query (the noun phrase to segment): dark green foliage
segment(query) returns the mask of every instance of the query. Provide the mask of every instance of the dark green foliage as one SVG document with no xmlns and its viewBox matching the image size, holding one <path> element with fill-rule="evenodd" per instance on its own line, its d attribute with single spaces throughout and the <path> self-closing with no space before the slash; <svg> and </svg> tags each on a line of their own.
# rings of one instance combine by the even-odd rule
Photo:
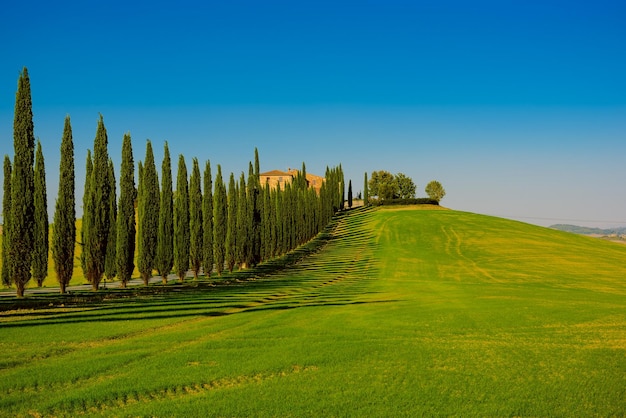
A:
<svg viewBox="0 0 626 418">
<path fill-rule="evenodd" d="M 233 173 L 231 173 L 229 182 L 228 191 L 227 225 L 225 248 L 225 256 L 226 266 L 229 272 L 232 272 L 235 264 L 236 250 L 237 206 L 238 193 Z"/>
<path fill-rule="evenodd" d="M 221 167 L 218 163 L 213 198 L 213 252 L 216 271 L 220 277 L 224 267 L 225 259 L 226 226 L 228 214 L 227 213 L 227 200 L 226 191 L 222 176 Z"/>
<path fill-rule="evenodd" d="M 76 228 L 75 195 L 74 150 L 71 125 L 69 115 L 65 120 L 60 152 L 59 189 L 55 207 L 54 223 L 52 245 L 52 255 L 61 293 L 63 294 L 72 277 L 74 258 Z"/>
<path fill-rule="evenodd" d="M 262 220 L 261 224 L 262 228 L 261 241 L 261 261 L 267 260 L 271 258 L 273 249 L 272 238 L 272 231 L 274 227 L 274 220 L 271 202 L 271 191 L 267 182 L 261 195 L 263 200 Z"/>
<path fill-rule="evenodd" d="M 11 199 L 11 183 L 12 167 L 10 159 L 6 154 L 4 160 L 4 164 L 3 203 L 2 213 L 3 217 L 2 234 L 3 238 L 2 243 L 2 284 L 7 287 L 11 285 L 10 263 L 8 259 L 9 253 L 10 239 L 9 235 L 10 225 Z"/>
<path fill-rule="evenodd" d="M 167 141 L 164 146 L 164 155 L 162 163 L 161 191 L 159 213 L 158 240 L 156 259 L 155 266 L 164 284 L 167 283 L 167 278 L 173 268 L 174 262 L 174 231 L 173 208 L 173 185 L 171 169 L 171 159 Z"/>
<path fill-rule="evenodd" d="M 366 207 L 369 203 L 369 194 L 368 189 L 369 191 L 368 184 L 368 177 L 367 172 L 365 172 L 364 177 L 364 185 L 363 198 L 364 204 Z"/>
<path fill-rule="evenodd" d="M 399 196 L 399 189 L 397 181 L 394 175 L 389 172 L 384 170 L 373 171 L 370 179 L 368 183 L 369 191 L 368 195 L 377 196 L 378 200 L 391 199 Z"/>
<path fill-rule="evenodd" d="M 135 237 L 136 231 L 135 212 L 134 205 L 136 194 L 134 176 L 134 163 L 131 138 L 129 134 L 125 134 L 123 139 L 121 171 L 120 174 L 120 195 L 118 207 L 117 220 L 116 259 L 117 274 L 122 287 L 126 287 L 126 283 L 130 280 L 134 269 Z"/>
<path fill-rule="evenodd" d="M 188 176 L 184 156 L 180 154 L 178 164 L 177 185 L 174 209 L 174 261 L 176 272 L 180 281 L 183 281 L 189 268 L 189 254 L 190 236 L 189 213 L 189 203 Z"/>
<path fill-rule="evenodd" d="M 141 178 L 141 183 L 138 202 L 138 255 L 137 262 L 138 268 L 145 285 L 148 285 L 152 272 L 155 267 L 155 259 L 157 247 L 158 224 L 159 218 L 159 205 L 160 197 L 158 180 L 151 142 L 147 140 L 146 149 L 146 155 L 143 165 L 143 172 Z"/>
<path fill-rule="evenodd" d="M 109 172 L 108 139 L 102 116 L 100 115 L 94 144 L 93 159 L 93 167 L 90 178 L 90 189 L 88 194 L 89 198 L 84 211 L 83 229 L 84 233 L 84 245 L 86 276 L 94 291 L 98 289 L 105 268 L 106 252 L 110 228 L 109 221 L 110 197 Z"/>
<path fill-rule="evenodd" d="M 49 230 L 45 170 L 45 163 L 40 141 L 37 141 L 34 175 L 34 206 L 35 212 L 34 237 L 32 259 L 32 275 L 37 282 L 38 287 L 41 287 L 48 273 Z"/>
<path fill-rule="evenodd" d="M 236 222 L 236 243 L 235 260 L 240 268 L 245 268 L 250 265 L 251 259 L 252 258 L 251 243 L 252 217 L 248 216 L 251 211 L 248 210 L 248 203 L 245 177 L 242 171 L 240 178 L 239 186 L 238 190 Z"/>
<path fill-rule="evenodd" d="M 381 206 L 402 205 L 439 205 L 439 202 L 437 200 L 429 198 L 409 198 L 407 199 L 391 199 L 379 200 L 375 202 L 375 206 Z"/>
<path fill-rule="evenodd" d="M 206 276 L 209 277 L 213 268 L 213 205 L 212 178 L 210 162 L 208 160 L 205 165 L 205 169 L 203 175 L 203 183 L 204 189 L 202 213 L 203 217 L 203 271 Z"/>
<path fill-rule="evenodd" d="M 202 180 L 200 172 L 197 158 L 193 158 L 193 162 L 192 171 L 189 184 L 189 210 L 190 242 L 189 249 L 191 270 L 193 271 L 194 277 L 197 280 L 202 263 L 203 247 L 203 236 L 202 197 L 201 184 Z"/>
<path fill-rule="evenodd" d="M 80 259 L 82 271 L 85 278 L 87 277 L 87 268 L 86 263 L 87 261 L 85 247 L 85 242 L 88 235 L 87 231 L 88 227 L 88 223 L 92 218 L 86 214 L 89 207 L 91 196 L 91 178 L 93 170 L 93 161 L 90 149 L 87 150 L 85 176 L 85 180 L 83 196 L 83 217 L 81 229 L 81 240 L 80 244 L 82 248 Z"/>
<path fill-rule="evenodd" d="M 14 158 L 12 170 L 10 226 L 10 240 L 8 262 L 13 281 L 16 285 L 17 297 L 23 297 L 25 287 L 31 276 L 31 268 L 34 232 L 34 173 L 33 169 L 35 145 L 30 82 L 27 70 L 25 66 L 18 80 L 18 89 L 16 95 L 14 119 Z"/>
<path fill-rule="evenodd" d="M 398 197 L 402 199 L 408 199 L 415 198 L 416 186 L 411 178 L 402 173 L 398 173 L 395 177 L 398 188 Z"/>
<path fill-rule="evenodd" d="M 348 189 L 348 207 L 351 208 L 352 208 L 353 204 L 353 196 L 351 180 L 349 180 Z"/>
<path fill-rule="evenodd" d="M 250 218 L 249 223 L 251 244 L 249 254 L 247 258 L 247 263 L 251 266 L 255 265 L 261 261 L 261 213 L 262 207 L 260 177 L 260 167 L 258 151 L 255 147 L 255 158 L 254 170 L 253 172 L 251 164 L 249 168 L 248 187 L 248 211 Z"/>
<path fill-rule="evenodd" d="M 116 181 L 114 171 L 114 166 L 112 160 L 109 160 L 109 166 L 108 170 L 109 174 L 109 187 L 110 191 L 109 198 L 109 233 L 106 252 L 105 267 L 104 275 L 106 279 L 111 280 L 117 275 L 116 255 L 117 235 L 117 208 L 116 185 Z"/>
</svg>

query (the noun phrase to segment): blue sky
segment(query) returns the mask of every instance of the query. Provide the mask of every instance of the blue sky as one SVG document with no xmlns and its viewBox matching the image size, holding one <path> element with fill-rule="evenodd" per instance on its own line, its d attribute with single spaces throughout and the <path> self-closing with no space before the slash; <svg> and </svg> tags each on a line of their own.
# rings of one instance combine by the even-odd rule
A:
<svg viewBox="0 0 626 418">
<path fill-rule="evenodd" d="M 99 112 L 109 132 L 109 152 L 119 168 L 122 134 L 131 132 L 136 160 L 144 159 L 146 138 L 151 140 L 159 163 L 165 139 L 173 153 L 221 164 L 225 172 L 245 172 L 258 146 L 262 170 L 285 169 L 306 162 L 308 171 L 323 174 L 325 167 L 341 163 L 357 194 L 363 187 L 363 173 L 383 169 L 413 177 L 420 197 L 427 182 L 437 178 L 448 192 L 441 204 L 456 209 L 519 219 L 543 225 L 562 222 L 600 226 L 626 224 L 626 24 L 626 3 L 618 1 L 358 1 L 99 2 L 30 2 L 27 9 L 16 1 L 4 6 L 0 21 L 0 153 L 12 155 L 12 124 L 15 93 L 20 69 L 27 65 L 31 79 L 36 136 L 40 138 L 45 152 L 50 206 L 54 205 L 58 181 L 58 153 L 65 115 L 71 115 L 76 152 L 78 199 L 82 196 L 86 150 L 92 147 Z"/>
</svg>

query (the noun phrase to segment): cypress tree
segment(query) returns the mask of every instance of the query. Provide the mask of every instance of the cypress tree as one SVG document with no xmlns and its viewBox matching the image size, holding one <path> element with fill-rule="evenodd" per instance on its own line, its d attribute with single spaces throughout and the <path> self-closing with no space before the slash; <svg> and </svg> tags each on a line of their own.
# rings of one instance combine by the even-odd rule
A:
<svg viewBox="0 0 626 418">
<path fill-rule="evenodd" d="M 34 173 L 33 169 L 35 146 L 31 91 L 27 68 L 24 67 L 18 81 L 18 89 L 16 95 L 14 119 L 14 158 L 12 170 L 10 226 L 9 267 L 13 281 L 16 285 L 17 297 L 23 297 L 25 287 L 31 276 L 31 268 L 34 232 Z"/>
<path fill-rule="evenodd" d="M 3 205 L 3 209 L 2 244 L 2 282 L 4 286 L 9 287 L 11 284 L 10 263 L 8 259 L 9 253 L 10 239 L 9 235 L 10 223 L 11 201 L 11 184 L 12 168 L 11 161 L 8 155 L 5 155 L 4 162 Z"/>
<path fill-rule="evenodd" d="M 157 243 L 159 212 L 159 203 L 160 197 L 158 180 L 151 143 L 148 139 L 146 146 L 146 156 L 143 165 L 143 171 L 141 179 L 141 183 L 140 198 L 138 202 L 138 256 L 137 263 L 144 285 L 148 286 L 155 264 L 155 258 L 157 247 Z"/>
<path fill-rule="evenodd" d="M 106 252 L 110 225 L 109 209 L 110 205 L 109 167 L 108 144 L 108 138 L 102 115 L 100 115 L 94 144 L 93 159 L 93 167 L 91 175 L 88 206 L 84 218 L 88 218 L 84 227 L 84 244 L 85 262 L 87 279 L 92 286 L 92 290 L 97 291 L 105 269 Z"/>
<path fill-rule="evenodd" d="M 246 268 L 251 262 L 252 253 L 251 248 L 251 237 L 250 232 L 252 219 L 249 215 L 247 200 L 246 183 L 244 174 L 242 171 L 240 178 L 237 201 L 236 230 L 236 239 L 235 237 L 236 246 L 235 257 L 240 269 Z"/>
<path fill-rule="evenodd" d="M 351 180 L 349 180 L 348 191 L 348 207 L 351 208 L 352 208 L 353 202 L 353 196 Z"/>
<path fill-rule="evenodd" d="M 251 250 L 252 252 L 250 264 L 254 265 L 261 261 L 261 211 L 263 203 L 260 196 L 261 191 L 260 178 L 260 166 L 258 150 L 256 147 L 255 152 L 254 174 L 252 177 L 252 167 L 250 167 L 249 183 L 250 183 L 248 194 L 249 204 L 251 208 L 252 216 L 251 227 Z"/>
<path fill-rule="evenodd" d="M 60 288 L 60 293 L 64 294 L 67 286 L 72 278 L 76 235 L 75 190 L 74 149 L 71 125 L 69 116 L 66 116 L 64 124 L 64 128 L 60 150 L 59 191 L 55 206 L 54 225 L 52 243 L 52 255 Z"/>
<path fill-rule="evenodd" d="M 215 265 L 215 269 L 220 277 L 224 267 L 225 257 L 226 227 L 227 220 L 226 191 L 223 181 L 221 167 L 218 163 L 217 169 L 217 173 L 215 181 L 215 188 L 213 196 L 213 252 Z"/>
<path fill-rule="evenodd" d="M 80 260 L 84 278 L 87 278 L 87 272 L 85 244 L 88 233 L 88 224 L 90 221 L 91 217 L 87 215 L 90 206 L 91 194 L 91 177 L 93 169 L 93 162 L 91 152 L 88 148 L 87 152 L 84 189 L 83 198 L 83 216 L 81 224 L 81 240 L 80 244 L 81 248 Z"/>
<path fill-rule="evenodd" d="M 206 161 L 203 177 L 204 194 L 203 197 L 203 206 L 202 210 L 203 218 L 203 268 L 204 274 L 209 278 L 213 268 L 213 205 L 212 178 L 210 161 Z"/>
<path fill-rule="evenodd" d="M 228 189 L 227 225 L 225 248 L 225 258 L 227 269 L 232 272 L 235 264 L 236 250 L 237 206 L 238 193 L 234 178 L 234 175 L 231 171 Z"/>
<path fill-rule="evenodd" d="M 125 134 L 123 139 L 122 152 L 122 158 L 120 174 L 120 194 L 118 207 L 117 220 L 116 261 L 117 272 L 122 288 L 126 287 L 128 281 L 131 279 L 134 268 L 135 238 L 136 231 L 135 210 L 134 206 L 136 195 L 134 175 L 134 163 L 131 138 L 129 134 Z"/>
<path fill-rule="evenodd" d="M 273 220 L 271 204 L 271 193 L 268 182 L 266 184 L 262 194 L 263 200 L 262 220 L 261 224 L 262 228 L 261 243 L 261 262 L 272 257 L 272 231 L 273 225 L 272 218 Z"/>
<path fill-rule="evenodd" d="M 201 183 L 202 181 L 197 158 L 193 158 L 192 169 L 189 185 L 189 206 L 190 244 L 189 248 L 190 258 L 190 264 L 194 275 L 194 279 L 198 278 L 199 272 L 202 264 L 203 242 L 203 233 L 202 229 L 203 225 L 202 210 L 202 198 Z"/>
<path fill-rule="evenodd" d="M 174 265 L 174 232 L 173 209 L 173 186 L 171 168 L 171 161 L 168 143 L 165 141 L 164 150 L 164 155 L 162 164 L 161 194 L 160 198 L 158 240 L 157 251 L 155 266 L 162 279 L 163 284 L 167 284 L 167 279 Z"/>
<path fill-rule="evenodd" d="M 117 234 L 117 208 L 116 183 L 113 161 L 109 159 L 108 175 L 109 183 L 109 233 L 106 251 L 105 266 L 104 276 L 105 274 L 105 280 L 112 280 L 117 275 L 116 256 Z"/>
<path fill-rule="evenodd" d="M 365 172 L 364 177 L 364 183 L 363 202 L 364 206 L 367 206 L 369 203 L 369 196 L 368 177 L 367 172 Z"/>
<path fill-rule="evenodd" d="M 283 192 L 280 188 L 276 188 L 275 193 L 275 241 L 275 249 L 274 256 L 279 256 L 285 252 L 283 235 L 284 233 L 284 227 L 283 204 Z"/>
<path fill-rule="evenodd" d="M 40 141 L 37 141 L 34 174 L 34 206 L 35 212 L 34 235 L 32 262 L 32 276 L 36 279 L 38 287 L 41 287 L 48 273 L 49 232 L 49 227 L 47 207 L 47 199 L 45 173 L 45 164 Z"/>
<path fill-rule="evenodd" d="M 181 282 L 184 281 L 187 272 L 189 268 L 189 254 L 190 236 L 189 213 L 189 195 L 187 178 L 188 176 L 185 161 L 182 153 L 179 157 L 177 180 L 177 185 L 174 212 L 174 262 L 177 274 Z"/>
</svg>

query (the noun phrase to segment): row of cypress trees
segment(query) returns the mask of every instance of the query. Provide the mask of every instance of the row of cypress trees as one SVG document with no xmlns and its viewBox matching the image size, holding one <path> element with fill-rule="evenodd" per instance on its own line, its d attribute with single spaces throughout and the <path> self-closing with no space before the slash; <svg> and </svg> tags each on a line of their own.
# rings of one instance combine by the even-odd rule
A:
<svg viewBox="0 0 626 418">
<path fill-rule="evenodd" d="M 226 185 L 219 165 L 213 182 L 210 162 L 206 161 L 202 175 L 197 158 L 193 158 L 189 177 L 184 156 L 179 155 L 176 185 L 173 189 L 171 160 L 167 141 L 164 146 L 160 185 L 151 143 L 147 140 L 145 160 L 138 162 L 138 183 L 135 187 L 135 167 L 130 134 L 123 138 L 118 200 L 114 165 L 108 153 L 108 133 L 101 114 L 97 126 L 93 150 L 88 150 L 83 200 L 83 216 L 79 242 L 82 247 L 80 260 L 84 275 L 95 291 L 104 277 L 110 280 L 117 276 L 123 288 L 131 278 L 135 265 L 146 285 L 156 269 L 165 283 L 172 269 L 182 281 L 190 268 L 195 277 L 252 266 L 292 250 L 317 234 L 343 206 L 344 181 L 341 166 L 328 170 L 319 193 L 307 186 L 305 164 L 291 184 L 275 189 L 261 183 L 259 157 L 256 148 L 254 165 L 250 161 L 247 178 L 242 172 L 237 182 L 232 172 Z M 16 97 L 14 129 L 14 160 L 4 159 L 3 239 L 2 254 L 3 259 L 2 280 L 5 285 L 16 284 L 18 298 L 23 296 L 25 286 L 32 276 L 41 285 L 47 274 L 48 262 L 48 225 L 44 159 L 39 140 L 35 156 L 29 74 L 25 67 L 20 75 Z M 76 235 L 74 153 L 70 116 L 65 119 L 61 148 L 59 191 L 55 207 L 51 250 L 62 294 L 72 278 Z"/>
</svg>

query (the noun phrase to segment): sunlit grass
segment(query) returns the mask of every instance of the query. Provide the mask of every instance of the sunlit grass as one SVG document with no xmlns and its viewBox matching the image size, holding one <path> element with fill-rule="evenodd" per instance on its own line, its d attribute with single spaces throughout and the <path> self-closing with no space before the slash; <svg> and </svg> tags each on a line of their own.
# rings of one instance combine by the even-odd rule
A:
<svg viewBox="0 0 626 418">
<path fill-rule="evenodd" d="M 454 211 L 393 209 L 358 210 L 339 218 L 332 234 L 309 248 L 309 256 L 293 264 L 282 261 L 258 270 L 184 285 L 156 286 L 134 293 L 109 291 L 110 297 L 75 305 L 70 298 L 28 299 L 22 302 L 30 310 L 16 310 L 14 305 L 0 314 L 0 415 L 217 416 L 418 416 L 430 415 L 483 416 L 601 416 L 626 414 L 626 246 L 515 222 Z"/>
</svg>

